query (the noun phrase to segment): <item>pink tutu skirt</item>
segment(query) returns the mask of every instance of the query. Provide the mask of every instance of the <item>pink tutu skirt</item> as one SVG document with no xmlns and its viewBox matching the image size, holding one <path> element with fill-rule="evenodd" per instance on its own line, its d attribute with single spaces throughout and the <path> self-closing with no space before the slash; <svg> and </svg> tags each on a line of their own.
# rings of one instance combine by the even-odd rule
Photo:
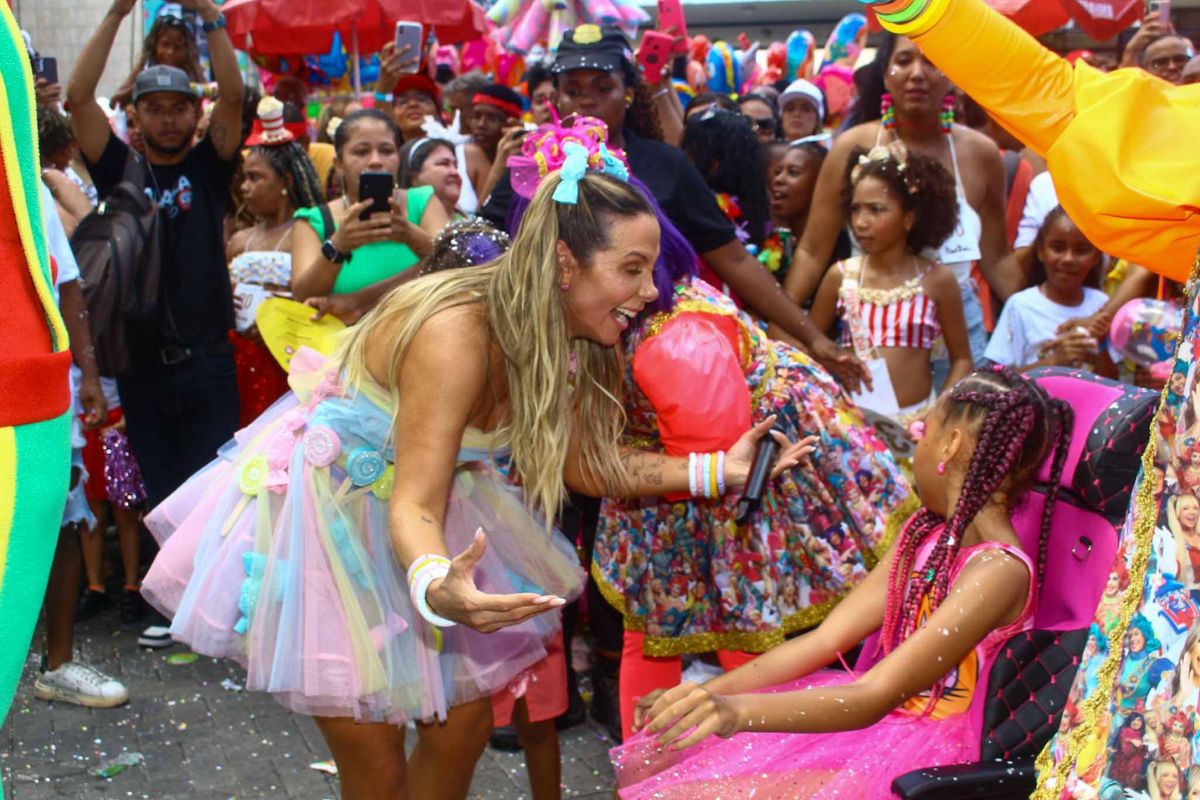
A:
<svg viewBox="0 0 1200 800">
<path fill-rule="evenodd" d="M 493 695 L 547 655 L 547 646 L 560 632 L 559 614 L 547 613 L 489 635 L 460 626 L 435 630 L 412 608 L 404 571 L 393 555 L 388 517 L 394 454 L 388 439 L 392 419 L 382 392 L 374 387 L 345 391 L 335 371 L 298 355 L 293 361 L 292 392 L 280 400 L 145 519 L 162 547 L 143 584 L 143 593 L 156 608 L 172 618 L 171 634 L 200 654 L 237 659 L 247 670 L 247 689 L 268 692 L 296 713 L 396 723 L 445 717 L 448 707 Z M 451 554 L 464 550 L 479 527 L 487 534 L 487 551 L 474 572 L 478 587 L 488 593 L 536 591 L 572 598 L 582 589 L 582 574 L 576 554 L 563 537 L 550 533 L 492 461 L 500 452 L 480 432 L 468 430 L 464 438 L 445 515 L 445 540 Z"/>
<path fill-rule="evenodd" d="M 611 751 L 621 799 L 628 800 L 694 800 L 698 798 L 773 800 L 878 800 L 894 798 L 890 785 L 897 776 L 918 768 L 967 762 L 979 758 L 979 726 L 971 724 L 971 714 L 963 713 L 937 720 L 894 711 L 875 725 L 862 730 L 817 734 L 741 733 L 727 739 L 711 737 L 684 751 L 658 751 L 654 739 L 640 734 Z M 769 689 L 771 693 L 844 684 L 857 677 L 844 672 L 822 671 L 790 684 Z"/>
</svg>

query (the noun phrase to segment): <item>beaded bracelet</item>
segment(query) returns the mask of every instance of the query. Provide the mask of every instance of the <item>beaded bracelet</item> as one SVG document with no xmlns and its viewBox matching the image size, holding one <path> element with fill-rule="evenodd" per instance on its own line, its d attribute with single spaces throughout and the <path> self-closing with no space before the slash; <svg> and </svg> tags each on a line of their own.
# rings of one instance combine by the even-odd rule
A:
<svg viewBox="0 0 1200 800">
<path fill-rule="evenodd" d="M 724 472 L 725 464 L 725 451 L 719 451 L 715 453 L 689 453 L 688 462 L 688 469 L 689 491 L 692 497 L 708 499 L 715 499 L 724 495 L 726 489 Z"/>
<path fill-rule="evenodd" d="M 431 624 L 438 627 L 453 627 L 456 623 L 433 612 L 428 604 L 426 595 L 431 582 L 447 577 L 451 563 L 448 558 L 434 554 L 428 554 L 419 557 L 410 565 L 407 575 L 412 603 L 422 617 Z"/>
</svg>

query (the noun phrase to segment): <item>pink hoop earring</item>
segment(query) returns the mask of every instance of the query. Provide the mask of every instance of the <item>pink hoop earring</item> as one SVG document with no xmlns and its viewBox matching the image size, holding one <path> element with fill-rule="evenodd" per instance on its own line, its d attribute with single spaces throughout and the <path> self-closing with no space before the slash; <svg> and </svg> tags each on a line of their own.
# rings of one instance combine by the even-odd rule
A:
<svg viewBox="0 0 1200 800">
<path fill-rule="evenodd" d="M 946 473 L 946 466 L 945 462 L 939 462 L 936 469 L 938 475 L 943 475 Z"/>
<path fill-rule="evenodd" d="M 568 283 L 564 281 L 561 285 L 560 287 L 563 292 L 566 292 L 569 288 L 569 283 Z"/>
</svg>

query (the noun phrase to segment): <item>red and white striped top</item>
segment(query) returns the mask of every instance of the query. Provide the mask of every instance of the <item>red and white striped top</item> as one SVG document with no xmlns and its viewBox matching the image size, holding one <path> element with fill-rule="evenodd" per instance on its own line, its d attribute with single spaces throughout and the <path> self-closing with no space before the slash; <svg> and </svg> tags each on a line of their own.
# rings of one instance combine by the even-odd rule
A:
<svg viewBox="0 0 1200 800">
<path fill-rule="evenodd" d="M 923 278 L 929 269 L 925 268 L 902 286 L 887 290 L 857 289 L 858 306 L 862 329 L 872 347 L 906 347 L 931 350 L 941 332 L 936 303 L 924 293 Z M 843 319 L 841 342 L 843 347 L 852 347 L 853 343 L 845 295 L 847 288 L 845 280 L 837 304 L 838 315 Z"/>
</svg>

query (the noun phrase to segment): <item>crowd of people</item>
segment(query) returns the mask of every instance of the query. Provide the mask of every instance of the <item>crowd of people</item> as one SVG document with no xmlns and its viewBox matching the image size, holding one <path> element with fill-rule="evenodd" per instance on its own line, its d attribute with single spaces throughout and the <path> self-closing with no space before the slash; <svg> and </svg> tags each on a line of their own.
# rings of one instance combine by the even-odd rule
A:
<svg viewBox="0 0 1200 800">
<path fill-rule="evenodd" d="M 534 798 L 560 796 L 558 732 L 591 716 L 611 734 L 621 797 L 696 797 L 754 785 L 767 796 L 883 796 L 899 768 L 955 763 L 978 755 L 981 695 L 947 695 L 947 664 L 992 662 L 1007 636 L 1031 627 L 1040 554 L 1022 551 L 1009 515 L 1045 461 L 1061 471 L 1072 411 L 1025 376 L 1033 367 L 1068 366 L 1160 390 L 1170 378 L 1132 363 L 1106 339 L 1115 314 L 1131 299 L 1181 291 L 1137 264 L 1105 255 L 1060 205 L 1046 164 L 958 88 L 910 38 L 887 33 L 855 75 L 856 101 L 835 120 L 821 87 L 805 78 L 760 84 L 752 93 L 676 92 L 672 67 L 647 75 L 619 29 L 581 24 L 512 88 L 479 73 L 434 72 L 419 54 L 385 45 L 373 93 L 319 98 L 320 115 L 309 120 L 310 89 L 292 77 L 269 81 L 270 93 L 246 87 L 218 5 L 192 0 L 153 23 L 137 66 L 105 104 L 96 89 L 135 0 L 113 0 L 63 86 L 36 78 L 45 224 L 74 361 L 72 485 L 45 598 L 45 655 L 32 691 L 38 698 L 102 708 L 130 701 L 126 686 L 73 655 L 73 623 L 113 604 L 144 647 L 186 646 L 245 665 L 247 686 L 315 719 L 338 765 L 343 797 L 466 797 L 474 763 L 487 745 L 524 749 Z M 130 293 L 149 296 L 152 313 L 123 316 L 118 353 L 86 279 L 98 275 L 99 202 L 145 195 L 155 222 Z M 347 325 L 330 356 L 300 349 L 284 368 L 253 315 L 263 297 L 286 297 Z M 1154 15 L 1144 20 L 1110 68 L 1143 70 L 1174 85 L 1200 81 L 1193 43 Z M 780 445 L 757 510 L 738 503 L 764 438 Z M 823 672 L 875 630 L 881 645 L 867 672 Z M 890 751 L 890 768 L 864 775 L 855 750 Z M 115 528 L 120 574 L 107 573 L 109 527 Z M 1172 524 L 1195 527 L 1196 509 L 1178 504 Z M 406 724 L 415 724 L 419 744 L 405 760 Z M 587 650 L 591 668 L 578 676 L 572 654 Z M 751 746 L 772 735 L 770 758 Z"/>
</svg>

